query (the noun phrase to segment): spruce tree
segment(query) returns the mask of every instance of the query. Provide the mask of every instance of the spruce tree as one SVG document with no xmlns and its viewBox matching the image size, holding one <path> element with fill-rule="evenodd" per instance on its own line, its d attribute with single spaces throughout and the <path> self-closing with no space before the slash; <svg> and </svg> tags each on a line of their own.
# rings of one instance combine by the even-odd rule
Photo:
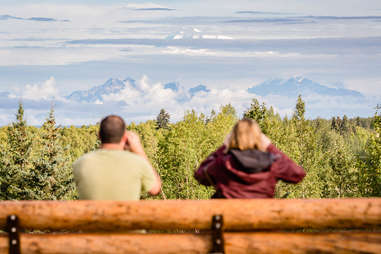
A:
<svg viewBox="0 0 381 254">
<path fill-rule="evenodd" d="M 301 95 L 299 95 L 297 101 L 294 114 L 294 118 L 296 118 L 296 120 L 304 120 L 305 108 L 305 103 L 302 99 Z"/>
<path fill-rule="evenodd" d="M 243 118 L 247 118 L 255 120 L 260 126 L 263 132 L 266 133 L 267 131 L 267 129 L 265 125 L 265 121 L 268 115 L 267 110 L 265 103 L 260 104 L 258 100 L 254 98 L 252 101 L 250 108 L 244 112 L 243 117 Z"/>
<path fill-rule="evenodd" d="M 337 131 L 336 118 L 334 117 L 332 117 L 331 122 L 331 130 L 336 131 Z"/>
<path fill-rule="evenodd" d="M 356 117 L 355 120 L 355 124 L 357 127 L 361 127 L 361 122 L 360 117 Z"/>
<path fill-rule="evenodd" d="M 349 130 L 349 126 L 348 117 L 345 115 L 344 115 L 340 125 L 340 132 L 343 136 L 343 134 L 347 134 Z"/>
<path fill-rule="evenodd" d="M 73 198 L 75 190 L 69 157 L 62 146 L 60 130 L 56 125 L 53 106 L 48 117 L 40 129 L 39 146 L 38 155 L 34 161 L 33 176 L 32 178 L 34 183 L 33 190 L 35 194 L 35 198 L 38 199 L 52 200 Z"/>
<path fill-rule="evenodd" d="M 169 121 L 170 117 L 169 113 L 166 112 L 165 109 L 161 109 L 159 114 L 158 115 L 156 119 L 157 127 L 159 129 L 164 128 L 168 128 Z"/>
<path fill-rule="evenodd" d="M 32 159 L 32 155 L 33 135 L 29 132 L 24 116 L 24 109 L 21 101 L 16 116 L 16 121 L 11 124 L 8 128 L 7 150 L 1 149 L 0 181 L 0 199 L 6 200 L 23 199 L 33 199 L 33 192 L 28 188 L 29 184 L 28 180 L 33 166 Z"/>
</svg>

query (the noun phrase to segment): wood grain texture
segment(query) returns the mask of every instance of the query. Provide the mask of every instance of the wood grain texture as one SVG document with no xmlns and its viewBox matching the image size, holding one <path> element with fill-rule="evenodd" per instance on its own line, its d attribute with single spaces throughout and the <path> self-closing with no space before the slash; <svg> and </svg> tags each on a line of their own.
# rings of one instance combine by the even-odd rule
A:
<svg viewBox="0 0 381 254">
<path fill-rule="evenodd" d="M 169 253 L 207 253 L 211 247 L 211 236 L 203 234 L 202 235 L 190 234 L 21 234 L 21 253 L 36 254 L 61 254 L 110 253 L 114 254 L 123 253 L 156 253 L 160 254 Z M 351 232 L 344 232 L 340 233 L 224 233 L 226 253 L 325 253 L 381 253 L 381 233 Z M 8 240 L 6 235 L 0 235 L 0 254 L 8 254 Z"/>
<path fill-rule="evenodd" d="M 381 226 L 381 198 L 371 198 L 369 199 L 330 199 L 308 200 L 286 200 L 266 199 L 244 200 L 171 200 L 161 201 L 155 200 L 118 202 L 110 201 L 0 201 L 0 229 L 5 228 L 6 215 L 15 214 L 19 216 L 21 227 L 34 229 L 98 231 L 121 231 L 131 229 L 210 229 L 212 215 L 223 214 L 224 218 L 224 228 L 228 230 L 286 229 L 305 228 L 369 228 Z"/>
</svg>

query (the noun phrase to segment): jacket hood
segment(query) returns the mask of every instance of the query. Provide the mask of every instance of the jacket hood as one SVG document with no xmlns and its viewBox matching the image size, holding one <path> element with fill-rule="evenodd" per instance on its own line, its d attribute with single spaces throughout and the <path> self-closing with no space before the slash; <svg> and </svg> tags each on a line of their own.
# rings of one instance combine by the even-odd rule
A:
<svg viewBox="0 0 381 254">
<path fill-rule="evenodd" d="M 268 171 L 271 164 L 276 160 L 276 156 L 272 154 L 267 152 L 263 152 L 255 149 L 245 150 L 231 149 L 229 152 L 235 160 L 239 163 L 241 167 L 240 166 L 239 170 L 247 173 L 256 173 Z"/>
</svg>

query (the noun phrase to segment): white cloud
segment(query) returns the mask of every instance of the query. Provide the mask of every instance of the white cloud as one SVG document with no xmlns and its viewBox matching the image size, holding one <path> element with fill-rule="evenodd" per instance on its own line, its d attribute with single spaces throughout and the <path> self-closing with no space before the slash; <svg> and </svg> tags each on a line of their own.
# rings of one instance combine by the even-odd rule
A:
<svg viewBox="0 0 381 254">
<path fill-rule="evenodd" d="M 0 66 L 36 65 L 44 65 L 48 66 L 59 65 L 67 65 L 92 61 L 96 61 L 117 60 L 124 59 L 129 56 L 167 55 L 179 55 L 203 57 L 221 57 L 244 58 L 284 58 L 307 59 L 326 59 L 324 60 L 334 59 L 336 56 L 332 54 L 303 54 L 294 52 L 286 53 L 282 53 L 275 51 L 237 51 L 206 49 L 196 49 L 181 47 L 176 47 L 170 46 L 165 48 L 141 45 L 101 45 L 103 44 L 85 45 L 75 44 L 68 46 L 52 46 L 45 43 L 45 47 L 37 47 L 31 46 L 12 48 L 6 48 L 0 49 Z M 28 42 L 36 45 L 40 42 Z"/>
<path fill-rule="evenodd" d="M 12 120 L 14 120 L 9 113 L 9 112 L 4 111 L 6 110 L 1 110 L 0 113 L 0 126 L 9 124 Z"/>
<path fill-rule="evenodd" d="M 37 100 L 41 100 L 41 99 L 45 100 L 57 98 L 59 97 L 58 91 L 56 87 L 56 82 L 54 77 L 50 77 L 49 80 L 48 80 L 41 84 L 37 84 L 31 85 L 32 84 L 27 84 L 24 89 L 21 97 L 24 99 Z"/>
<path fill-rule="evenodd" d="M 306 104 L 306 117 L 308 118 L 312 117 L 314 118 L 318 116 L 322 117 L 341 116 L 345 114 L 350 117 L 359 116 L 371 116 L 375 110 L 373 109 L 377 102 L 370 97 L 360 99 L 360 98 L 348 96 L 343 97 L 339 96 L 333 96 L 314 94 L 304 94 L 302 97 Z M 295 109 L 296 98 L 278 95 L 269 95 L 264 97 L 265 101 L 269 102 L 276 105 L 276 111 L 283 116 L 292 116 Z"/>
<path fill-rule="evenodd" d="M 130 3 L 125 6 L 125 7 L 131 9 L 144 9 L 161 8 L 167 8 L 169 7 L 153 3 Z"/>
<path fill-rule="evenodd" d="M 346 80 L 344 83 L 346 88 L 358 91 L 364 94 L 371 96 L 376 96 L 381 97 L 381 80 L 376 78 L 366 78 L 362 79 L 358 79 Z"/>
<path fill-rule="evenodd" d="M 243 111 L 247 109 L 250 104 L 252 98 L 263 99 L 255 95 L 248 93 L 246 89 L 211 89 L 209 93 L 201 91 L 196 93 L 192 98 L 187 92 L 183 86 L 176 92 L 170 89 L 165 89 L 163 83 L 152 83 L 146 75 L 136 82 L 137 87 L 135 88 L 128 83 L 125 89 L 117 94 L 113 94 L 102 96 L 106 104 L 122 101 L 128 105 L 120 109 L 127 115 L 134 115 L 138 114 L 138 118 L 141 119 L 142 115 L 147 117 L 146 120 L 153 114 L 157 114 L 160 109 L 164 108 L 171 113 L 171 118 L 176 121 L 181 119 L 185 111 L 193 109 L 200 113 L 209 114 L 213 110 L 217 110 L 222 106 L 230 103 L 236 108 L 237 112 L 241 115 Z M 181 98 L 187 98 L 183 102 Z"/>
<path fill-rule="evenodd" d="M 276 51 L 245 51 L 247 52 L 239 51 L 220 50 L 202 49 L 195 49 L 180 47 L 169 46 L 160 52 L 163 54 L 176 55 L 199 56 L 206 56 L 225 57 L 248 58 L 286 58 L 309 59 L 332 59 L 337 56 L 333 54 L 303 54 L 295 52 L 283 53 Z"/>
<path fill-rule="evenodd" d="M 59 4 L 51 3 L 30 3 L 26 4 L 21 2 L 19 6 L 16 2 L 14 5 L 2 6 L 2 12 L 7 13 L 11 15 L 25 17 L 46 17 L 62 19 L 73 19 L 80 18 L 84 20 L 87 18 L 91 20 L 96 17 L 104 15 L 111 10 L 115 9 L 123 5 L 107 4 L 108 5 L 90 4 L 83 4 L 79 3 L 75 4 L 71 4 L 63 3 Z"/>
<path fill-rule="evenodd" d="M 97 61 L 115 59 L 122 58 L 125 53 L 116 48 L 112 48 L 76 47 L 69 48 L 24 48 L 4 49 L 0 49 L 0 66 L 34 65 L 66 65 L 76 63 L 91 61 Z"/>
<path fill-rule="evenodd" d="M 206 49 L 192 49 L 176 47 L 167 47 L 167 49 L 163 50 L 162 53 L 165 54 L 181 55 L 194 56 L 216 56 L 218 53 L 215 51 L 210 50 Z"/>
<path fill-rule="evenodd" d="M 227 40 L 233 40 L 234 38 L 229 36 L 223 35 L 202 35 L 202 38 L 205 39 L 212 39 Z"/>
<path fill-rule="evenodd" d="M 100 117 L 86 117 L 86 116 L 79 118 L 74 118 L 63 116 L 59 116 L 55 118 L 59 119 L 58 120 L 60 125 L 65 126 L 72 126 L 70 125 L 79 126 L 85 124 L 95 124 L 100 121 Z M 37 120 L 38 124 L 42 124 L 40 120 Z"/>
</svg>

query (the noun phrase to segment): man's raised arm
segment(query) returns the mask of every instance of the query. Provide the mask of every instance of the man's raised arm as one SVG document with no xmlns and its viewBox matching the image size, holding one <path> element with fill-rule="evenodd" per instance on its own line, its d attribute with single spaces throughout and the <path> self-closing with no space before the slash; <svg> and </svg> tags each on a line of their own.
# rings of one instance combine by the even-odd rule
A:
<svg viewBox="0 0 381 254">
<path fill-rule="evenodd" d="M 135 133 L 131 131 L 127 131 L 126 133 L 127 137 L 127 141 L 125 146 L 125 150 L 129 150 L 129 151 L 138 155 L 144 158 L 149 164 L 154 174 L 156 180 L 154 185 L 153 186 L 149 191 L 148 189 L 148 193 L 152 195 L 156 195 L 160 193 L 161 189 L 161 181 L 160 177 L 155 169 L 154 169 L 149 161 L 147 156 L 140 141 L 139 136 Z"/>
</svg>

